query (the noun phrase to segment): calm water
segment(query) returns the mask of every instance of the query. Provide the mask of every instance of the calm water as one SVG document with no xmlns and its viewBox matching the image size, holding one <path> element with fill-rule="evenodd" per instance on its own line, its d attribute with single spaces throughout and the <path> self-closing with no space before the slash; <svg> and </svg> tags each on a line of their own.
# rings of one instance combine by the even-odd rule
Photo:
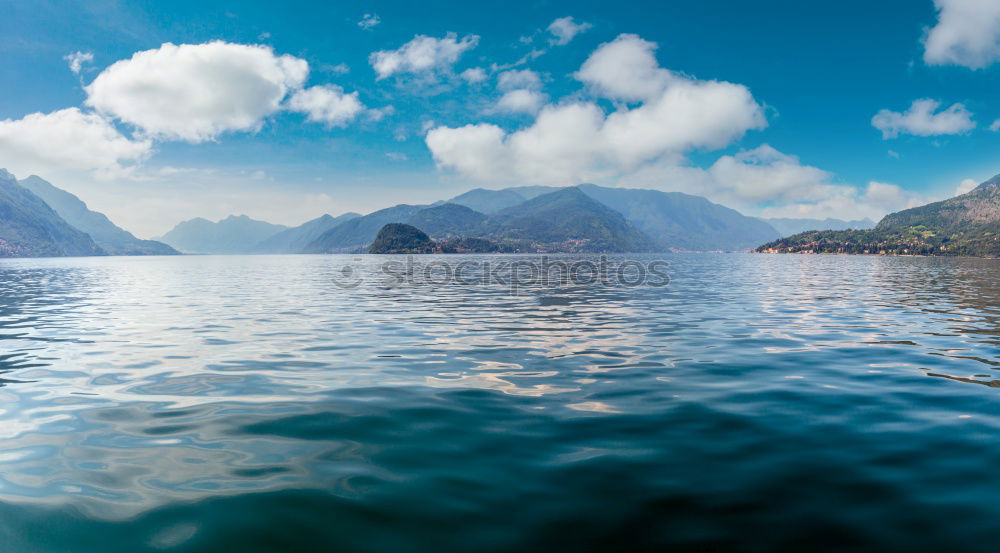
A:
<svg viewBox="0 0 1000 553">
<path fill-rule="evenodd" d="M 668 287 L 531 286 L 512 297 L 504 286 L 429 285 L 389 290 L 367 282 L 352 290 L 333 285 L 347 264 L 361 264 L 354 274 L 367 275 L 383 258 L 342 256 L 283 256 L 8 260 L 0 262 L 0 552 L 277 551 L 441 552 L 540 551 L 997 551 L 1000 526 L 1000 260 L 740 255 L 670 255 L 672 283 Z"/>
</svg>

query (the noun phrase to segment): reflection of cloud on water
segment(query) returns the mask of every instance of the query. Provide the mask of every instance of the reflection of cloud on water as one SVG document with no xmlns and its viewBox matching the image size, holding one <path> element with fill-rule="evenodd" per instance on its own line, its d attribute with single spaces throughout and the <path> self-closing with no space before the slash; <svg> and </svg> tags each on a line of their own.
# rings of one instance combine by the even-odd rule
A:
<svg viewBox="0 0 1000 553">
<path fill-rule="evenodd" d="M 227 435 L 227 412 L 237 413 L 249 407 L 236 405 L 214 405 L 185 410 L 161 410 L 157 404 L 148 403 L 84 411 L 73 417 L 69 416 L 34 422 L 34 432 L 6 442 L 0 448 L 0 494 L 4 501 L 56 506 L 68 503 L 95 519 L 122 520 L 165 504 L 289 487 L 306 477 L 293 459 L 317 455 L 324 449 L 321 444 Z"/>
<path fill-rule="evenodd" d="M 483 373 L 476 374 L 454 375 L 443 377 L 426 376 L 426 385 L 436 388 L 472 388 L 498 391 L 508 395 L 532 397 L 540 397 L 553 394 L 559 394 L 579 391 L 580 388 L 561 387 L 551 384 L 534 384 L 530 385 L 518 384 L 516 380 L 524 378 L 550 378 L 557 375 L 557 371 L 547 371 L 537 372 L 524 371 L 518 372 Z"/>
<path fill-rule="evenodd" d="M 606 403 L 598 401 L 590 401 L 586 402 L 566 404 L 566 407 L 577 411 L 597 413 L 610 414 L 620 413 L 620 411 L 612 406 Z"/>
</svg>

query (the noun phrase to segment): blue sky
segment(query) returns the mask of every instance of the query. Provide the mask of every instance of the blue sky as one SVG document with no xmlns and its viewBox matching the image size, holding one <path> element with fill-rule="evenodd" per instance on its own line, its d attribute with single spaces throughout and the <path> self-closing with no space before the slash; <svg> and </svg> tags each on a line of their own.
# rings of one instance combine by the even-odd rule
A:
<svg viewBox="0 0 1000 553">
<path fill-rule="evenodd" d="M 156 236 L 183 219 L 240 213 L 292 225 L 326 212 L 367 211 L 402 202 L 433 202 L 477 186 L 595 183 L 692 192 L 755 215 L 866 217 L 951 195 L 1000 171 L 1000 135 L 989 128 L 999 117 L 1000 11 L 993 0 L 842 1 L 526 2 L 489 9 L 469 2 L 13 2 L 1 0 L 6 16 L 0 21 L 0 163 L 21 177 L 34 172 L 73 192 L 139 236 Z"/>
</svg>

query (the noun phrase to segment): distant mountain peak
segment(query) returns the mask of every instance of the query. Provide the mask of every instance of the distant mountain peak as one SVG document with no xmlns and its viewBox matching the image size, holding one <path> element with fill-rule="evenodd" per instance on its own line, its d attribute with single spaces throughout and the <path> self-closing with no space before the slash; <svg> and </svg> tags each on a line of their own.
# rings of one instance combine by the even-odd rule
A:
<svg viewBox="0 0 1000 553">
<path fill-rule="evenodd" d="M 288 227 L 257 220 L 245 215 L 231 215 L 217 222 L 213 222 L 200 217 L 180 223 L 160 239 L 183 252 L 209 254 L 235 254 L 250 253 L 261 242 L 289 228 Z"/>
</svg>

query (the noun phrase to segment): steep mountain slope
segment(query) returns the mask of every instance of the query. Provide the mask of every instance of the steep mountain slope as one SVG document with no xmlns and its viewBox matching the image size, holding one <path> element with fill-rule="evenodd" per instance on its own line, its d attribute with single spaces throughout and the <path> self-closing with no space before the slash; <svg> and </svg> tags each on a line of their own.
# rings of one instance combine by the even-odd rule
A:
<svg viewBox="0 0 1000 553">
<path fill-rule="evenodd" d="M 481 232 L 480 228 L 487 216 L 462 205 L 448 203 L 420 210 L 409 219 L 407 223 L 418 228 L 434 238 L 442 238 L 458 236 L 464 237 L 477 235 Z"/>
<path fill-rule="evenodd" d="M 847 230 L 852 229 L 859 230 L 875 228 L 876 223 L 870 219 L 852 220 L 845 220 L 829 218 L 825 219 L 795 218 L 761 218 L 784 236 L 788 236 L 812 230 Z"/>
<path fill-rule="evenodd" d="M 1000 174 L 980 185 L 971 192 L 945 200 L 887 215 L 872 230 L 807 232 L 759 246 L 758 251 L 784 253 L 833 253 L 951 255 L 1000 257 Z"/>
<path fill-rule="evenodd" d="M 13 175 L 0 168 L 0 257 L 37 257 L 105 255 L 102 249 L 86 234 L 78 230 L 65 221 L 39 197 L 27 189 L 19 185 Z"/>
<path fill-rule="evenodd" d="M 655 250 L 656 246 L 649 238 L 629 223 L 622 214 L 590 197 L 578 188 L 563 188 L 551 193 L 543 194 L 523 203 L 500 211 L 483 224 L 487 236 L 499 240 L 524 240 L 540 245 L 541 249 L 550 251 L 613 252 L 642 252 Z"/>
<path fill-rule="evenodd" d="M 60 217 L 72 226 L 88 235 L 106 252 L 111 255 L 175 255 L 179 253 L 173 248 L 163 243 L 151 240 L 141 240 L 112 223 L 104 214 L 90 210 L 85 203 L 76 196 L 57 187 L 37 176 L 32 175 L 18 183 L 45 201 Z"/>
<path fill-rule="evenodd" d="M 301 253 L 341 253 L 352 252 L 366 247 L 373 242 L 382 227 L 390 223 L 405 223 L 419 211 L 427 207 L 402 204 L 396 206 L 377 211 L 345 222 L 323 233 L 304 248 Z"/>
<path fill-rule="evenodd" d="M 336 217 L 327 214 L 298 226 L 280 232 L 264 240 L 252 248 L 252 253 L 283 254 L 291 254 L 300 252 L 325 232 L 345 222 L 362 216 L 356 213 L 346 213 Z"/>
<path fill-rule="evenodd" d="M 160 240 L 185 253 L 216 254 L 237 254 L 250 253 L 256 245 L 289 227 L 251 219 L 245 215 L 232 216 L 214 223 L 202 218 L 197 218 L 182 222 L 164 236 Z"/>
<path fill-rule="evenodd" d="M 765 222 L 755 218 L 745 216 L 734 210 L 711 202 L 704 198 L 681 193 L 636 189 L 611 188 L 588 184 L 577 187 L 589 196 L 623 214 L 625 218 L 652 239 L 660 250 L 748 250 L 762 243 L 779 237 L 780 233 Z"/>
</svg>

